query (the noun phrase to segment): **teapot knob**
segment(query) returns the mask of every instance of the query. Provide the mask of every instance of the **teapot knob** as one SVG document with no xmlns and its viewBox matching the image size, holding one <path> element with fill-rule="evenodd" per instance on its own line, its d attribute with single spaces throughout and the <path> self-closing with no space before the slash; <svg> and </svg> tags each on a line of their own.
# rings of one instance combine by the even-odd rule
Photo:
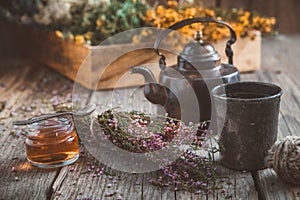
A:
<svg viewBox="0 0 300 200">
<path fill-rule="evenodd" d="M 202 44 L 203 42 L 203 32 L 201 31 L 196 31 L 194 34 L 194 39 L 198 42 Z"/>
</svg>

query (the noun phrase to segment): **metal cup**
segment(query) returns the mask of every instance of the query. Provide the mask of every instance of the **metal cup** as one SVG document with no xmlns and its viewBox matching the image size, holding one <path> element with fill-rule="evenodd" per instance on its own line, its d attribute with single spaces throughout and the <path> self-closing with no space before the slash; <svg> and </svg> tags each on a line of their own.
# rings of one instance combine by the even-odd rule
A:
<svg viewBox="0 0 300 200">
<path fill-rule="evenodd" d="M 220 85 L 214 88 L 211 93 L 214 101 L 217 126 L 218 133 L 220 133 L 219 141 L 221 157 L 221 163 L 226 167 L 237 170 L 244 170 L 248 171 L 261 169 L 265 168 L 265 164 L 264 160 L 268 153 L 268 151 L 277 139 L 278 123 L 278 118 L 280 103 L 280 98 L 282 94 L 282 89 L 275 85 L 269 83 L 255 82 L 241 82 L 237 83 Z"/>
</svg>

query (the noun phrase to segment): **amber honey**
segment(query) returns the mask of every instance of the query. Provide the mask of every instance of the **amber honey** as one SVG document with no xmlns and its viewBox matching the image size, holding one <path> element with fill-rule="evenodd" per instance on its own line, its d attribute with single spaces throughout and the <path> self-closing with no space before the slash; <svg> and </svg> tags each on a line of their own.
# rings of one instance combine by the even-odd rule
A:
<svg viewBox="0 0 300 200">
<path fill-rule="evenodd" d="M 27 157 L 28 161 L 32 164 L 39 167 L 49 168 L 56 167 L 60 167 L 74 162 L 78 159 L 79 155 L 79 150 L 78 137 L 75 131 L 73 122 L 71 116 L 67 116 L 62 118 L 56 118 L 43 121 L 38 123 L 32 124 L 28 126 L 27 137 L 25 141 Z"/>
</svg>

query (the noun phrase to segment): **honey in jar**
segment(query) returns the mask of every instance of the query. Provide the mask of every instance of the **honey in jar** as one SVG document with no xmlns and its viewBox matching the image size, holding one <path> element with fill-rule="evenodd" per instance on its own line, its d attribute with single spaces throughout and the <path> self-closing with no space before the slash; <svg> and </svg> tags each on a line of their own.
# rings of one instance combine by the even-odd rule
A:
<svg viewBox="0 0 300 200">
<path fill-rule="evenodd" d="M 33 165 L 38 167 L 47 168 L 51 168 L 64 166 L 70 164 L 74 162 L 78 159 L 79 155 L 79 151 L 78 136 L 76 132 L 74 127 L 74 123 L 70 115 L 63 116 L 65 117 L 54 118 L 31 124 L 27 126 L 27 137 L 25 141 L 27 157 L 27 160 Z"/>
</svg>

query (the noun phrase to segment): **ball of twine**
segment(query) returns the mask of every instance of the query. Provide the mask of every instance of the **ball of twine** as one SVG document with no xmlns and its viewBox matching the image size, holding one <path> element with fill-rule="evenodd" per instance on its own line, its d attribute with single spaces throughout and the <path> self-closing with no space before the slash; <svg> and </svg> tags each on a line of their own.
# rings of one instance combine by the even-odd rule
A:
<svg viewBox="0 0 300 200">
<path fill-rule="evenodd" d="M 287 136 L 283 141 L 279 141 L 275 143 L 269 151 L 269 153 L 266 159 L 266 163 L 269 168 L 273 168 L 280 178 L 287 182 L 291 183 L 298 184 L 300 185 L 300 137 L 298 136 Z"/>
</svg>

